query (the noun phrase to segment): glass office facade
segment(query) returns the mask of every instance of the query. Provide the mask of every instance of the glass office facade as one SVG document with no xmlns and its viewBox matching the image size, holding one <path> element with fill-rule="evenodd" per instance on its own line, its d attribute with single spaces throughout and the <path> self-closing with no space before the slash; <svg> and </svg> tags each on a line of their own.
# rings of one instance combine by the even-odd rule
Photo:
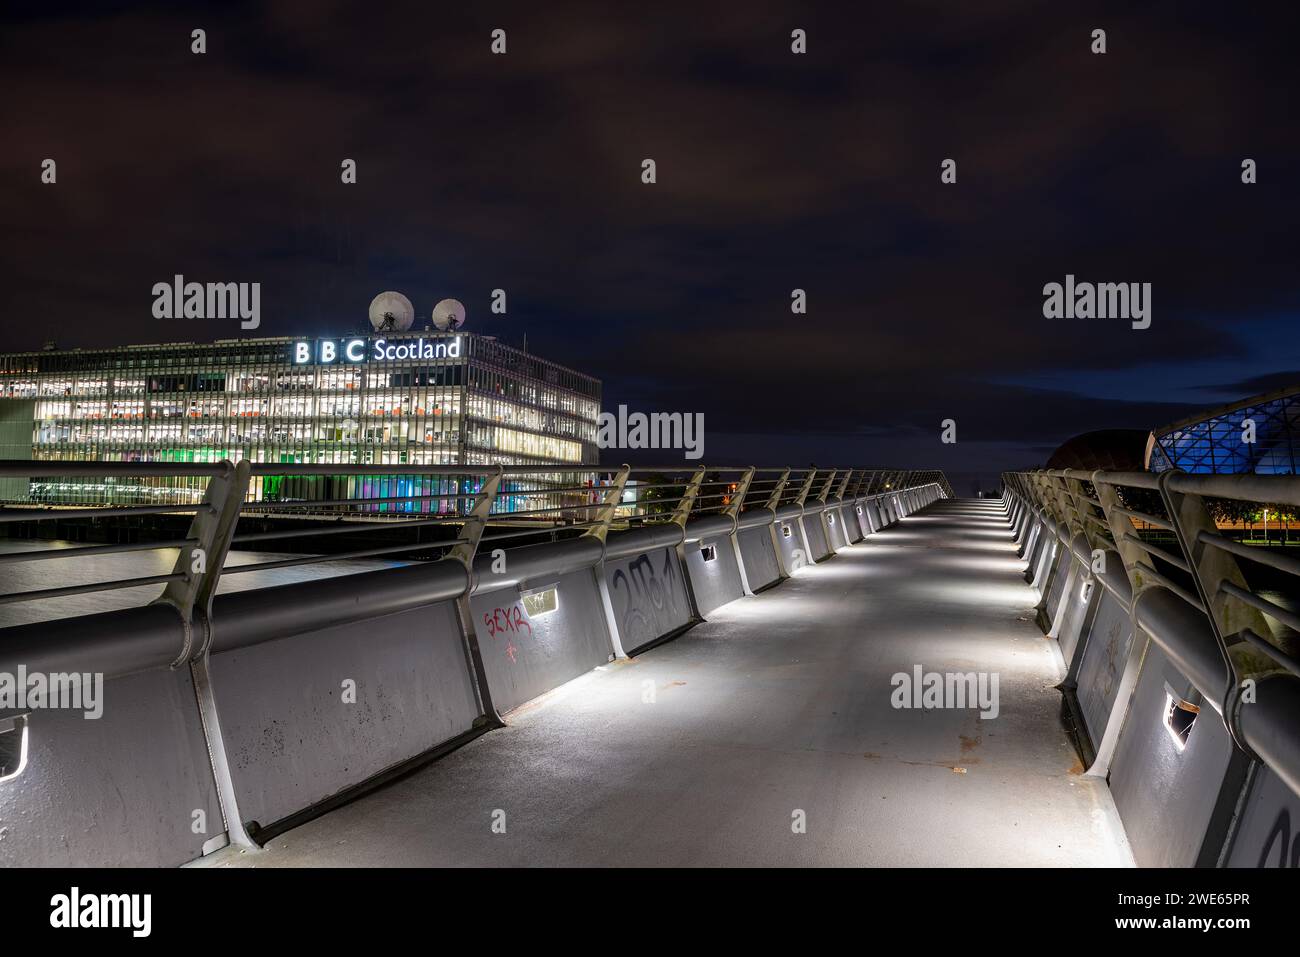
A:
<svg viewBox="0 0 1300 957">
<path fill-rule="evenodd" d="M 1296 474 L 1300 448 L 1300 386 L 1243 401 L 1157 430 L 1153 434 L 1148 467 L 1157 472 L 1178 468 L 1190 473 Z"/>
<path fill-rule="evenodd" d="M 460 332 L 337 339 L 250 339 L 134 346 L 108 350 L 45 351 L 0 356 L 0 453 L 4 458 L 161 462 L 253 461 L 257 463 L 435 465 L 515 464 L 590 465 L 597 463 L 596 438 L 601 386 L 598 380 L 481 336 Z M 379 479 L 259 477 L 249 495 L 254 500 L 354 497 L 444 491 L 433 478 L 405 476 L 395 467 L 393 476 Z M 73 480 L 33 483 L 29 497 L 52 502 L 194 500 L 204 480 L 171 480 L 132 490 L 119 483 Z"/>
</svg>

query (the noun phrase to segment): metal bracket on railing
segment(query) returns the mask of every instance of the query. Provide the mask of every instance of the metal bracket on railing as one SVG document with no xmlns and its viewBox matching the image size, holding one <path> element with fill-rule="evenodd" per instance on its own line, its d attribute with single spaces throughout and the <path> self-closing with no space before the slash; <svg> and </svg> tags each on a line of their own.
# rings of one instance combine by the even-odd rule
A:
<svg viewBox="0 0 1300 957">
<path fill-rule="evenodd" d="M 604 544 L 613 518 L 620 504 L 630 471 L 629 465 L 624 464 L 615 476 L 598 513 L 596 525 L 584 532 L 584 537 L 594 538 Z M 617 659 L 626 659 L 627 655 L 622 643 L 618 622 L 615 614 L 602 560 L 592 571 L 600 597 L 613 657 Z"/>
<path fill-rule="evenodd" d="M 630 467 L 625 463 L 615 475 L 607 489 L 604 500 L 599 507 L 595 521 L 597 523 L 583 533 L 583 537 L 595 538 L 604 544 L 614 516 L 621 502 L 630 471 Z"/>
<path fill-rule="evenodd" d="M 461 537 L 465 541 L 449 550 L 446 557 L 459 561 L 472 573 L 473 562 L 493 504 L 498 494 L 503 472 L 502 466 L 496 465 L 489 468 L 473 508 L 462 526 Z"/>
<path fill-rule="evenodd" d="M 829 494 L 830 488 L 838 472 L 837 470 L 831 469 L 823 484 L 819 494 L 817 497 L 817 502 L 826 503 Z"/>
<path fill-rule="evenodd" d="M 1074 520 L 1073 509 L 1066 493 L 1063 478 L 1051 472 L 1043 472 L 1042 479 L 1046 501 L 1049 512 L 1059 527 L 1057 533 L 1058 540 L 1062 539 L 1062 532 L 1064 532 L 1063 544 L 1068 548 L 1077 524 Z"/>
<path fill-rule="evenodd" d="M 171 604 L 179 610 L 185 624 L 187 645 L 172 667 L 188 664 L 227 842 L 249 850 L 257 847 L 242 821 L 212 682 L 208 655 L 213 633 L 211 617 L 212 603 L 248 490 L 251 466 L 247 459 L 235 464 L 224 461 L 221 474 L 210 478 L 203 501 L 212 508 L 197 512 L 185 537 L 193 543 L 180 548 L 174 570 L 187 576 L 168 584 L 155 603 Z"/>
<path fill-rule="evenodd" d="M 688 483 L 682 497 L 673 514 L 671 522 L 684 528 L 689 518 L 691 511 L 698 496 L 705 473 L 705 468 L 701 466 L 696 469 Z"/>
<path fill-rule="evenodd" d="M 839 499 L 843 500 L 845 494 L 850 481 L 854 474 L 854 470 L 848 470 L 845 474 L 836 493 L 835 497 Z"/>
<path fill-rule="evenodd" d="M 209 479 L 203 498 L 205 508 L 196 512 L 186 535 L 187 544 L 180 549 L 172 571 L 185 577 L 168 583 L 154 603 L 170 604 L 179 611 L 186 627 L 185 645 L 170 666 L 176 668 L 202 653 L 208 644 L 207 625 L 211 600 L 225 562 L 249 483 L 250 465 L 246 460 L 237 465 L 225 460 L 220 474 Z M 196 624 L 203 633 L 196 636 Z"/>
<path fill-rule="evenodd" d="M 1084 481 L 1089 481 L 1089 474 L 1067 470 L 1065 479 L 1068 491 L 1073 502 L 1079 526 L 1091 550 L 1104 550 L 1113 544 L 1109 538 L 1109 525 L 1096 513 L 1101 512 L 1101 506 L 1088 496 L 1083 486 Z M 1088 570 L 1091 579 L 1091 563 Z"/>
<path fill-rule="evenodd" d="M 465 541 L 453 547 L 445 558 L 461 562 L 467 571 L 467 589 L 455 602 L 465 642 L 465 648 L 473 676 L 482 715 L 475 725 L 482 727 L 483 722 L 492 727 L 505 727 L 506 723 L 493 704 L 490 688 L 469 601 L 474 585 L 473 565 L 478 546 L 482 538 L 492 506 L 497 497 L 502 479 L 503 469 L 499 464 L 489 469 L 470 513 L 463 524 L 460 537 Z"/>
<path fill-rule="evenodd" d="M 765 507 L 774 511 L 779 505 L 781 497 L 788 482 L 791 470 L 787 468 L 778 479 L 769 497 Z"/>
<path fill-rule="evenodd" d="M 1119 556 L 1129 581 L 1132 598 L 1136 598 L 1140 592 L 1150 585 L 1142 576 L 1139 566 L 1145 559 L 1145 552 L 1129 539 L 1133 526 L 1128 517 L 1118 512 L 1119 500 L 1116 487 L 1102 479 L 1103 472 L 1099 470 L 1093 473 L 1091 481 L 1102 507 L 1103 516 L 1109 528 L 1113 548 Z"/>
<path fill-rule="evenodd" d="M 724 513 L 732 519 L 732 532 L 729 536 L 735 557 L 743 594 L 751 597 L 754 593 L 749 581 L 747 571 L 738 538 L 739 516 L 743 503 L 756 471 L 755 467 L 750 467 L 743 475 L 738 484 Z"/>
<path fill-rule="evenodd" d="M 818 471 L 816 468 L 810 468 L 808 473 L 795 501 L 796 504 L 803 506 L 810 491 Z"/>
<path fill-rule="evenodd" d="M 739 516 L 743 503 L 756 471 L 755 467 L 750 467 L 743 475 L 737 485 L 737 490 L 732 494 L 731 499 L 724 513 L 735 518 Z"/>
</svg>

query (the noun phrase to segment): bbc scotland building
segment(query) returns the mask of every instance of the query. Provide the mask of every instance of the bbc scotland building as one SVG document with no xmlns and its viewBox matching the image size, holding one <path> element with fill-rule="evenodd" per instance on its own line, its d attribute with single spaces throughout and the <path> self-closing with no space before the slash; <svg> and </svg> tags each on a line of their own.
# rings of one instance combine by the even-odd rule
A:
<svg viewBox="0 0 1300 957">
<path fill-rule="evenodd" d="M 269 338 L 19 353 L 0 356 L 0 458 L 36 460 L 181 463 L 249 460 L 256 463 L 391 465 L 400 488 L 372 488 L 375 479 L 327 476 L 311 481 L 272 476 L 256 477 L 249 498 L 264 501 L 455 493 L 455 481 L 401 474 L 402 465 L 596 465 L 601 381 L 479 334 L 434 332 L 325 339 Z M 0 490 L 0 497 L 61 503 L 157 501 L 160 493 L 177 501 L 194 501 L 203 482 L 171 479 L 146 487 L 51 479 Z M 539 473 L 527 483 L 535 488 L 539 480 L 572 481 L 571 475 Z M 430 504 L 415 502 L 412 510 L 427 510 Z"/>
</svg>

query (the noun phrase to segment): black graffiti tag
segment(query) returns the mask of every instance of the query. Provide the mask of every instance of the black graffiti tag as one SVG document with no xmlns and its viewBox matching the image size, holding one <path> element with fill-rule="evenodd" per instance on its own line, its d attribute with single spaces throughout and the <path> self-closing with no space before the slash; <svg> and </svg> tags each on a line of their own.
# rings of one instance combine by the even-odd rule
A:
<svg viewBox="0 0 1300 957">
<path fill-rule="evenodd" d="M 1270 830 L 1261 852 L 1257 867 L 1265 868 L 1275 842 L 1278 842 L 1277 868 L 1293 868 L 1300 867 L 1300 833 L 1292 839 L 1290 816 L 1287 808 L 1283 806 Z M 1288 847 L 1290 852 L 1288 861 Z"/>
<path fill-rule="evenodd" d="M 649 640 L 659 636 L 654 621 L 657 612 L 667 611 L 674 619 L 680 611 L 675 587 L 677 570 L 673 552 L 664 550 L 663 579 L 656 575 L 654 565 L 649 555 L 644 555 L 629 564 L 626 571 L 619 569 L 611 578 L 612 590 L 623 595 L 623 606 L 620 622 L 624 639 Z"/>
</svg>

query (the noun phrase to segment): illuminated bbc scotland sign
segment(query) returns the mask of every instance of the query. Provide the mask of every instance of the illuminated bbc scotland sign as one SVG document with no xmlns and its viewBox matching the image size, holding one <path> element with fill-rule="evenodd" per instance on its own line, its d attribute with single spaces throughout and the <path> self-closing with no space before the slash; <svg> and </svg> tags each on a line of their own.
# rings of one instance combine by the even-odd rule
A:
<svg viewBox="0 0 1300 957">
<path fill-rule="evenodd" d="M 293 344 L 293 364 L 311 364 L 358 363 L 378 361 L 456 359 L 461 357 L 461 337 L 438 341 L 420 339 L 392 342 L 382 338 L 371 341 L 365 338 L 338 340 L 325 339 L 312 341 L 298 341 Z"/>
</svg>

